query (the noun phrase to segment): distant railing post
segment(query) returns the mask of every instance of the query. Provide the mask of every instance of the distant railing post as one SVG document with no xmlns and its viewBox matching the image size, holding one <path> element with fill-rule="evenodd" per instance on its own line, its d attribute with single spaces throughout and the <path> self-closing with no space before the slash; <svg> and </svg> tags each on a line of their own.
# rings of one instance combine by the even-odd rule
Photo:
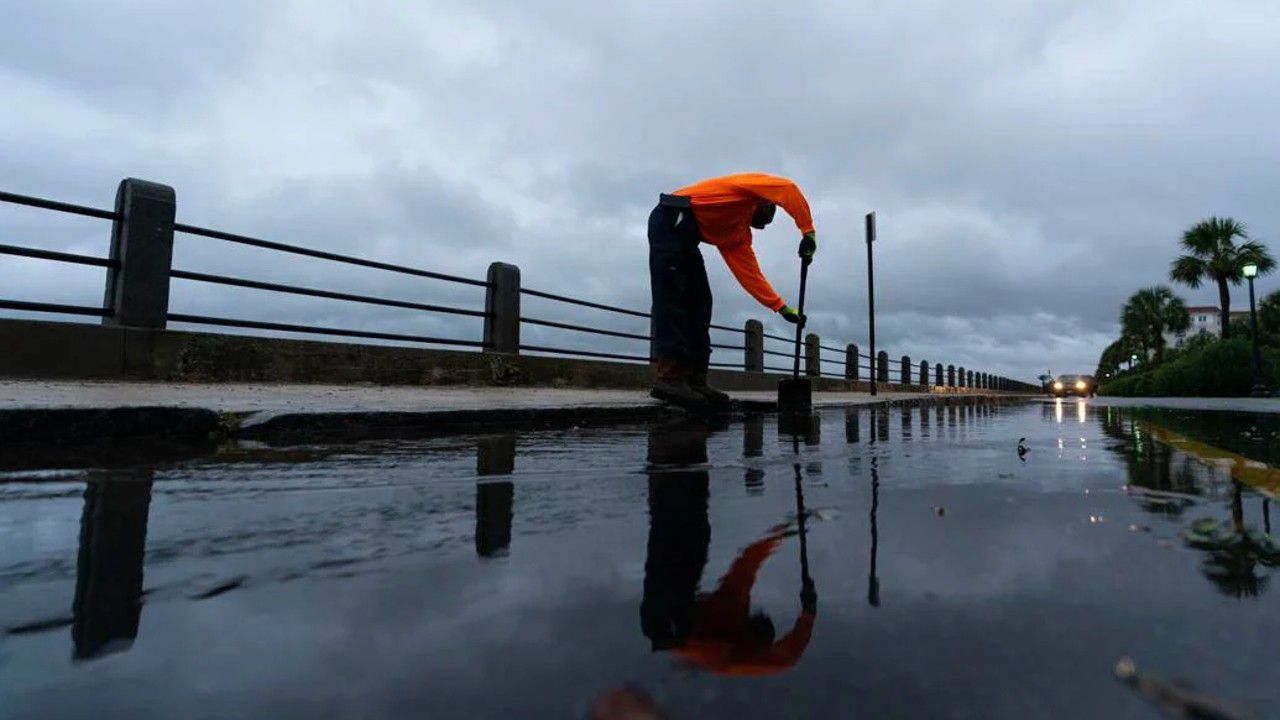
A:
<svg viewBox="0 0 1280 720">
<path fill-rule="evenodd" d="M 911 380 L 912 372 L 912 364 L 909 356 L 905 355 L 901 357 L 900 364 L 900 379 L 902 384 L 908 386 L 912 384 Z"/>
<path fill-rule="evenodd" d="M 810 333 L 805 336 L 805 374 L 810 377 L 817 377 L 821 375 L 820 358 L 820 337 L 816 334 Z"/>
<path fill-rule="evenodd" d="M 966 387 L 966 372 L 965 367 L 961 366 L 957 368 L 957 387 Z"/>
<path fill-rule="evenodd" d="M 929 384 L 929 364 L 926 360 L 922 360 L 919 367 L 919 385 L 927 387 Z"/>
<path fill-rule="evenodd" d="M 744 325 L 745 336 L 744 365 L 744 370 L 751 372 L 764 372 L 764 330 L 762 322 L 758 320 L 752 319 L 746 321 Z"/>
<path fill-rule="evenodd" d="M 108 272 L 103 305 L 113 312 L 103 318 L 103 324 L 147 328 L 165 328 L 167 319 L 176 203 L 173 187 L 128 177 L 119 184 L 114 208 L 118 216 L 113 223 L 110 257 L 120 265 Z"/>
<path fill-rule="evenodd" d="M 972 388 L 974 387 L 974 371 L 969 370 L 967 376 L 967 387 Z"/>
<path fill-rule="evenodd" d="M 956 371 L 955 366 L 949 364 L 947 367 L 947 387 L 956 387 Z"/>
<path fill-rule="evenodd" d="M 943 386 L 945 382 L 944 369 L 942 363 L 936 363 L 934 370 L 935 371 L 934 378 L 934 386 Z"/>
<path fill-rule="evenodd" d="M 845 354 L 845 379 L 852 381 L 857 381 L 859 377 L 859 367 L 860 359 L 858 346 L 854 344 L 847 344 Z"/>
<path fill-rule="evenodd" d="M 500 353 L 518 354 L 520 343 L 520 272 L 518 266 L 494 261 L 488 268 L 485 304 L 486 315 L 484 325 L 483 340 L 488 351 Z"/>
<path fill-rule="evenodd" d="M 877 382 L 888 384 L 889 380 L 889 358 L 886 351 L 879 351 L 876 355 L 875 369 Z"/>
</svg>

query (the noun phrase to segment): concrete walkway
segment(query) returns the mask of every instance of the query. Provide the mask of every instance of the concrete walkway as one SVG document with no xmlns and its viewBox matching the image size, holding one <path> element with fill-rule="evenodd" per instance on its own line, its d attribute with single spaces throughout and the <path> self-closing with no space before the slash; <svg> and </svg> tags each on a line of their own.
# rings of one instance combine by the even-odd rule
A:
<svg viewBox="0 0 1280 720">
<path fill-rule="evenodd" d="M 147 382 L 36 381 L 0 380 L 0 410 L 71 409 L 97 409 L 135 407 L 165 407 L 206 409 L 221 413 L 271 413 L 428 412 L 434 411 L 519 410 L 550 408 L 636 408 L 660 406 L 645 391 L 633 390 L 528 387 L 407 386 L 279 384 L 189 384 Z M 882 393 L 874 397 L 864 393 L 814 393 L 816 406 L 852 406 L 931 397 L 929 393 Z M 737 399 L 769 402 L 776 401 L 776 393 L 765 391 L 733 392 Z"/>
<path fill-rule="evenodd" d="M 223 437 L 288 442 L 312 442 L 322 438 L 407 437 L 506 428 L 568 427 L 661 421 L 685 416 L 683 412 L 657 402 L 640 390 L 522 387 L 323 385 L 289 384 L 50 381 L 0 380 L 0 443 L 43 444 L 172 439 L 187 440 Z M 875 397 L 863 392 L 814 393 L 816 407 L 846 407 L 884 403 L 975 402 L 979 394 L 883 393 Z M 734 398 L 752 403 L 742 411 L 769 411 L 777 401 L 775 392 L 734 392 Z"/>
</svg>

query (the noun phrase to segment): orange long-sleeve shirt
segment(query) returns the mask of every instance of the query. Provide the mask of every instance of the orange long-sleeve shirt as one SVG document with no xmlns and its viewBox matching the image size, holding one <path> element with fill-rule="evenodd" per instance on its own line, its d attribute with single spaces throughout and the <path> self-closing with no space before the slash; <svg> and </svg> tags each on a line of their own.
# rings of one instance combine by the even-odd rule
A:
<svg viewBox="0 0 1280 720">
<path fill-rule="evenodd" d="M 815 230 L 807 200 L 795 183 L 788 179 L 762 173 L 742 173 L 704 180 L 676 190 L 674 194 L 689 197 L 695 221 L 704 241 L 718 248 L 730 270 L 747 292 L 763 305 L 776 312 L 786 304 L 762 273 L 752 247 L 751 219 L 756 205 L 761 200 L 776 204 L 791 216 L 802 234 Z"/>
<path fill-rule="evenodd" d="M 712 594 L 699 600 L 691 630 L 684 642 L 674 652 L 689 661 L 722 675 L 741 676 L 759 676 L 777 673 L 794 666 L 807 648 L 815 621 L 815 613 L 803 611 L 788 634 L 771 645 L 763 647 L 752 645 L 749 640 L 750 594 L 760 567 L 782 541 L 781 533 L 774 533 L 745 549 L 735 561 Z"/>
</svg>

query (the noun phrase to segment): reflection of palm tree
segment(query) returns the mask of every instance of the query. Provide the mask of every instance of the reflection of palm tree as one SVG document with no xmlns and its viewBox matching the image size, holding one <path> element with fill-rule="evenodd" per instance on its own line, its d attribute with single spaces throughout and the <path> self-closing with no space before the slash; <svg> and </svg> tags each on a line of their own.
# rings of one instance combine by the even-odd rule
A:
<svg viewBox="0 0 1280 720">
<path fill-rule="evenodd" d="M 1154 441 L 1150 425 L 1136 422 L 1125 412 L 1109 409 L 1107 413 L 1098 415 L 1104 435 L 1123 441 L 1120 452 L 1126 464 L 1128 481 L 1131 486 L 1153 492 L 1142 495 L 1142 509 L 1157 515 L 1180 516 L 1193 501 L 1185 495 L 1198 495 L 1200 492 L 1194 481 L 1194 475 L 1184 467 L 1178 473 L 1174 473 L 1174 452 L 1168 445 Z"/>
<path fill-rule="evenodd" d="M 1241 483 L 1233 481 L 1230 521 L 1220 521 L 1214 518 L 1202 518 L 1193 523 L 1183 535 L 1189 546 L 1207 552 L 1202 567 L 1203 575 L 1223 593 L 1236 598 L 1256 597 L 1265 590 L 1269 578 L 1267 568 L 1280 564 L 1280 545 L 1268 534 L 1246 525 L 1244 521 Z"/>
</svg>

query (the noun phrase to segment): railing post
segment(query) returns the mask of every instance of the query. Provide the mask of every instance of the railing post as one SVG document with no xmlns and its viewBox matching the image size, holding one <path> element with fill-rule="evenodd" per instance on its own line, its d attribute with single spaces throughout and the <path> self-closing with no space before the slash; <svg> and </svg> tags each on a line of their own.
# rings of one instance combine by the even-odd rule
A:
<svg viewBox="0 0 1280 720">
<path fill-rule="evenodd" d="M 957 387 L 966 387 L 966 372 L 965 367 L 961 366 L 957 368 Z"/>
<path fill-rule="evenodd" d="M 813 333 L 808 333 L 805 338 L 805 374 L 810 377 L 817 377 L 821 375 L 820 360 L 820 339 L 818 335 Z"/>
<path fill-rule="evenodd" d="M 119 183 L 115 206 L 118 217 L 113 223 L 110 257 L 120 265 L 108 273 L 103 304 L 113 312 L 103 319 L 103 324 L 147 328 L 165 328 L 167 318 L 176 202 L 174 189 L 169 186 L 128 177 Z"/>
<path fill-rule="evenodd" d="M 485 307 L 486 314 L 484 326 L 483 340 L 487 351 L 501 353 L 518 354 L 520 342 L 520 272 L 518 266 L 494 261 L 488 268 Z"/>
<path fill-rule="evenodd" d="M 934 386 L 943 386 L 945 382 L 944 369 L 942 363 L 936 363 L 934 370 Z"/>
<path fill-rule="evenodd" d="M 859 377 L 859 367 L 860 359 L 858 346 L 854 344 L 847 344 L 845 354 L 845 379 L 853 381 L 857 381 Z"/>
<path fill-rule="evenodd" d="M 905 355 L 901 357 L 900 364 L 900 380 L 902 384 L 908 386 L 912 384 L 911 380 L 912 372 L 912 364 L 909 356 Z"/>
<path fill-rule="evenodd" d="M 919 385 L 926 387 L 929 385 L 929 364 L 926 360 L 922 360 L 919 367 Z"/>
<path fill-rule="evenodd" d="M 955 366 L 949 364 L 947 367 L 947 387 L 956 387 L 956 371 Z"/>
<path fill-rule="evenodd" d="M 746 321 L 744 327 L 745 333 L 744 370 L 751 372 L 764 372 L 764 331 L 762 321 L 752 319 Z"/>
<path fill-rule="evenodd" d="M 876 355 L 875 370 L 877 382 L 888 384 L 889 380 L 889 358 L 886 351 L 879 351 Z"/>
<path fill-rule="evenodd" d="M 967 373 L 967 382 L 966 386 L 970 388 L 974 388 L 974 371 L 970 370 Z"/>
</svg>

